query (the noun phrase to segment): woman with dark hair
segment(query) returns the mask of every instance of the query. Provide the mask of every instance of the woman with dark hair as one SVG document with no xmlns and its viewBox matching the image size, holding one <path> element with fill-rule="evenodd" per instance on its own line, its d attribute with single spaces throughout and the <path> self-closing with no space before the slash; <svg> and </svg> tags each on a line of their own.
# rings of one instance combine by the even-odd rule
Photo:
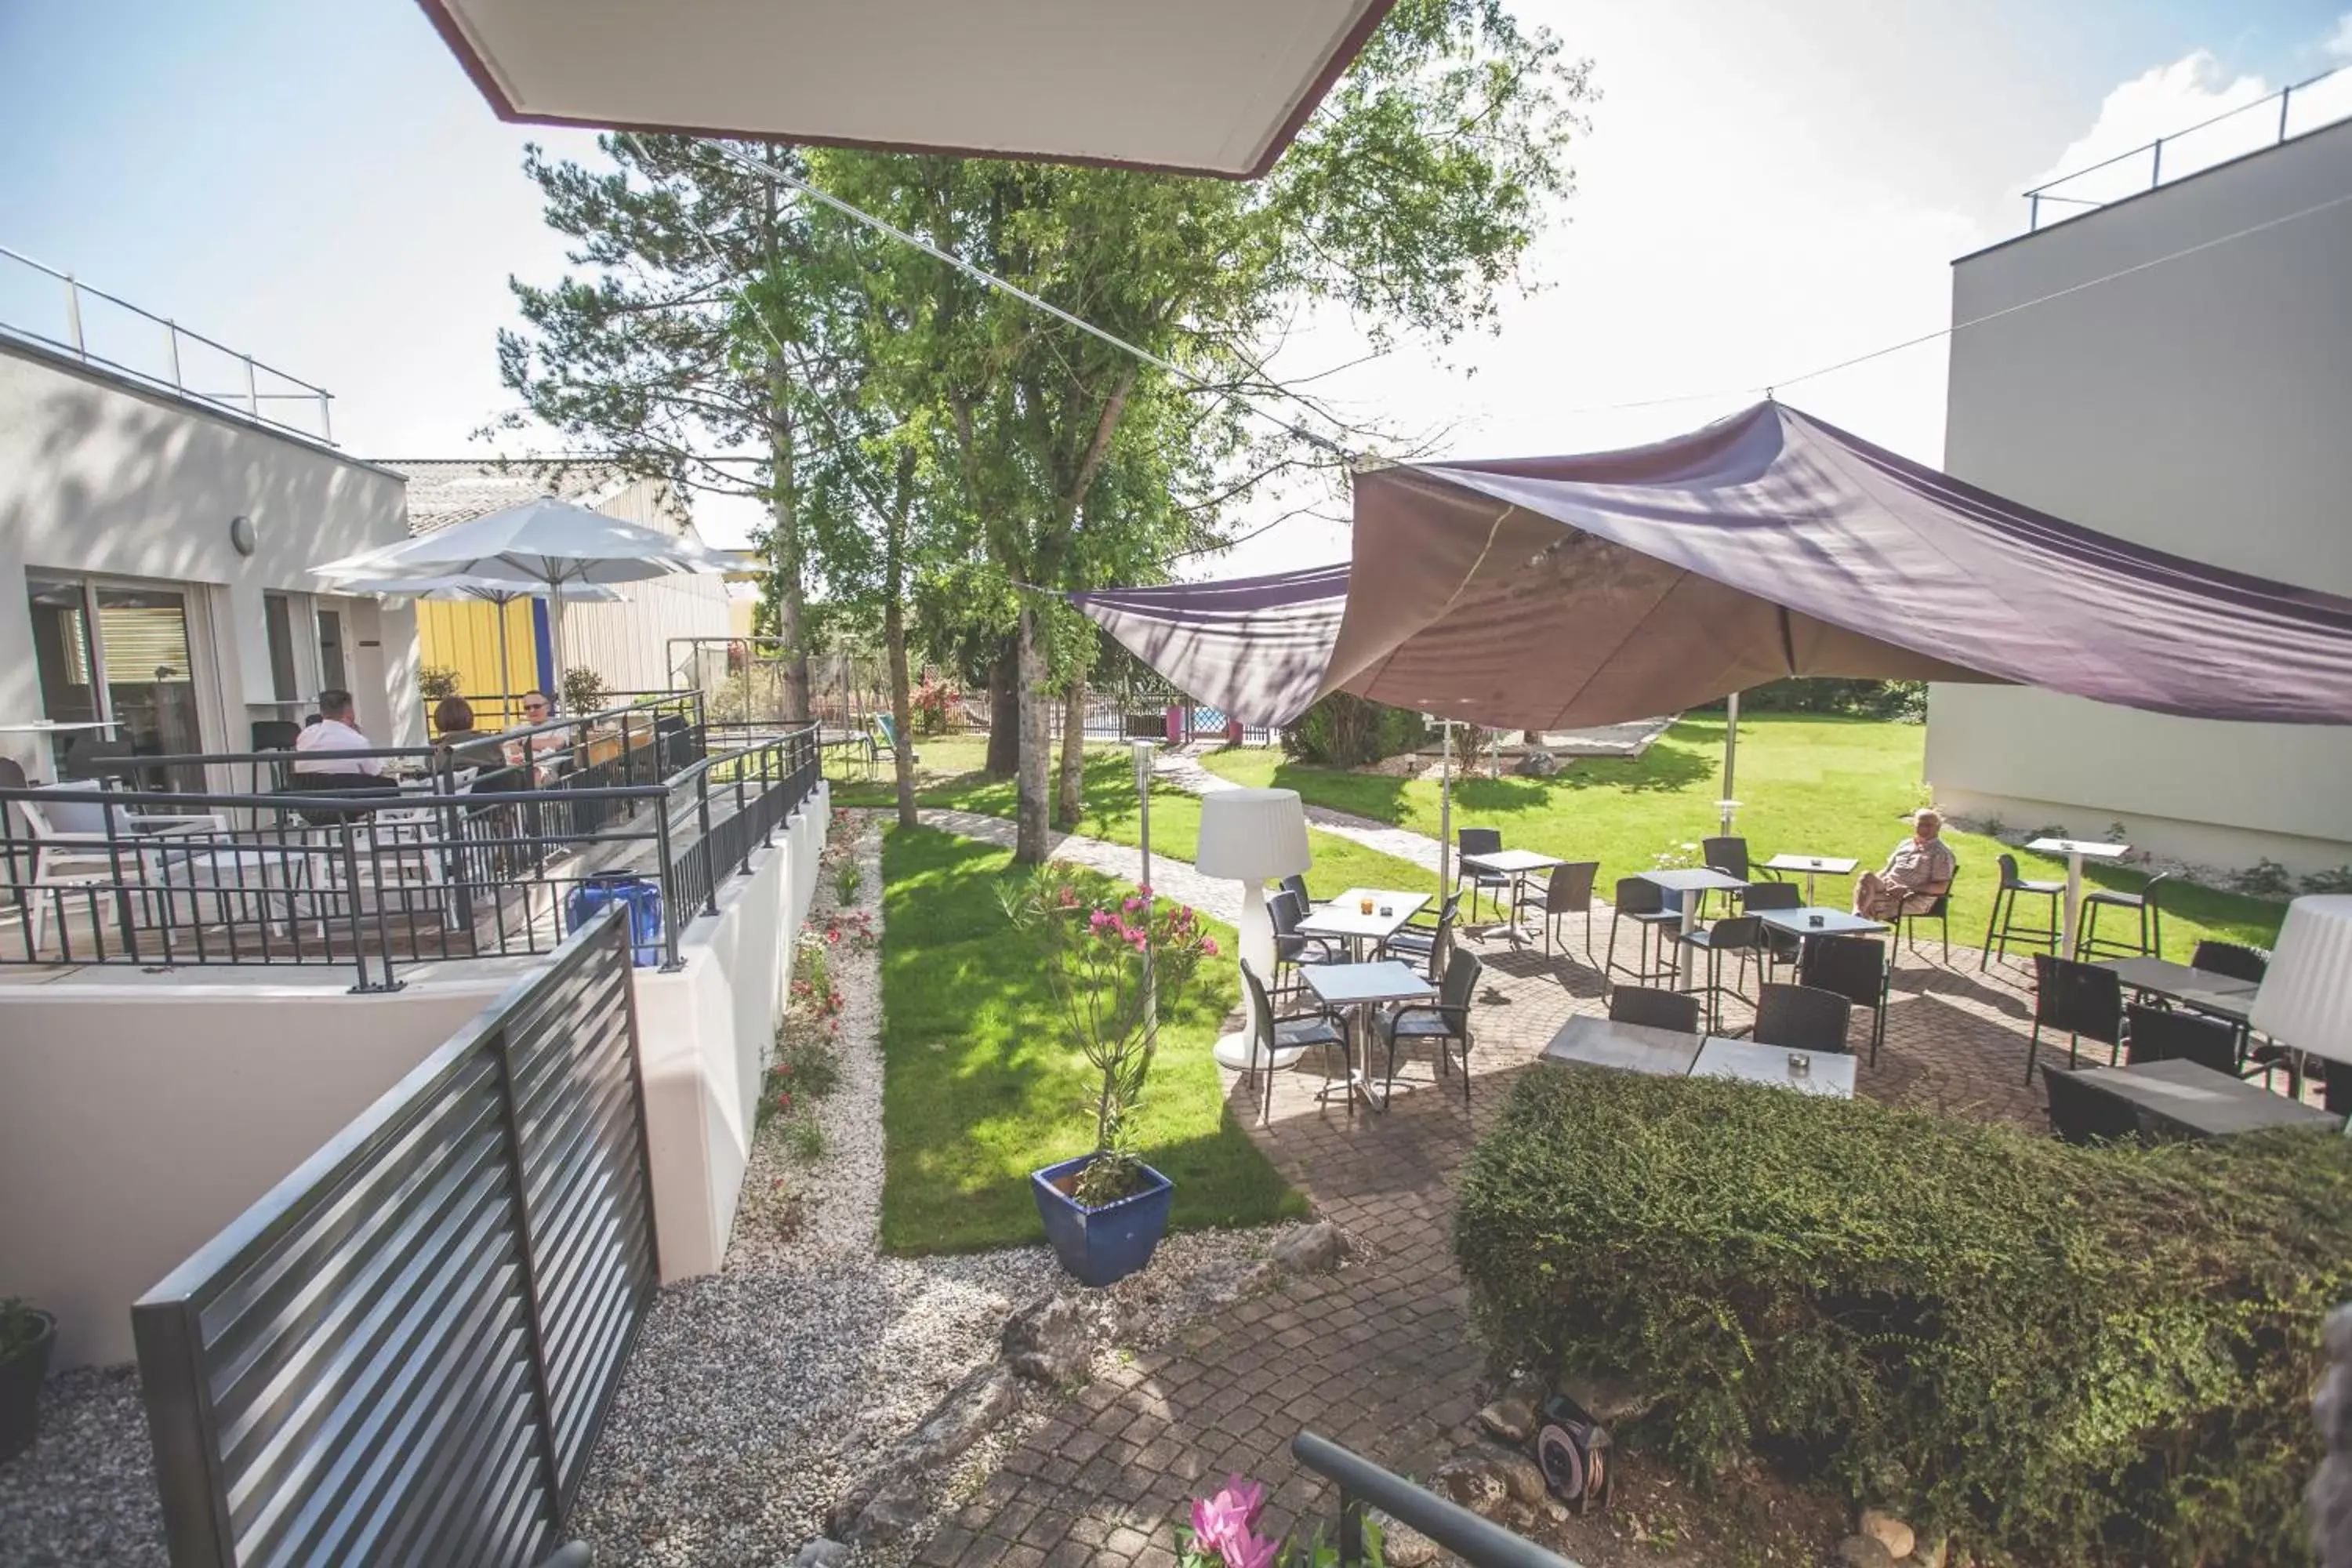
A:
<svg viewBox="0 0 2352 1568">
<path fill-rule="evenodd" d="M 435 708 L 433 718 L 439 757 L 476 765 L 498 761 L 495 738 L 477 730 L 472 707 L 462 697 L 452 695 L 443 698 Z"/>
</svg>

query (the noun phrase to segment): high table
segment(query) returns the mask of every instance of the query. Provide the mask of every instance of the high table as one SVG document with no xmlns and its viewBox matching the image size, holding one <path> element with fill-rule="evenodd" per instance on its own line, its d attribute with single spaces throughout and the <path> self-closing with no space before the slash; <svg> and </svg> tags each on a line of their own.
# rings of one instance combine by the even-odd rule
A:
<svg viewBox="0 0 2352 1568">
<path fill-rule="evenodd" d="M 1511 902 L 1508 931 L 1514 947 L 1523 944 L 1524 937 L 1519 923 L 1519 905 L 1521 892 L 1528 876 L 1565 864 L 1560 858 L 1524 850 L 1501 850 L 1475 854 L 1463 854 L 1459 858 L 1465 867 L 1508 877 L 1511 886 Z"/>
<path fill-rule="evenodd" d="M 2078 926 L 2083 865 L 2085 858 L 2107 862 L 2116 861 L 2128 852 L 2128 845 L 2045 837 L 2032 841 L 2024 847 L 2037 853 L 2066 855 L 2067 876 L 2062 919 L 2060 956 L 2073 959 Z"/>
<path fill-rule="evenodd" d="M 1302 919 L 1297 929 L 1301 935 L 1337 938 L 1349 941 L 1351 952 L 1360 960 L 1365 956 L 1365 943 L 1384 943 L 1430 901 L 1427 894 L 1370 889 L 1351 888 L 1338 897 L 1316 907 Z M 1362 912 L 1365 901 L 1371 903 L 1371 913 Z"/>
<path fill-rule="evenodd" d="M 2284 1126 L 2336 1127 L 2338 1117 L 2189 1061 L 2174 1058 L 2118 1068 L 2085 1069 L 2075 1074 L 2079 1083 L 2131 1104 L 2141 1115 L 2144 1128 L 2151 1121 L 2166 1131 L 2190 1137 L 2214 1137 Z"/>
<path fill-rule="evenodd" d="M 1373 1111 L 1384 1111 L 1395 1081 L 1372 1078 L 1369 1072 L 1368 1014 L 1370 1006 L 1384 1002 L 1425 1000 L 1436 996 L 1438 988 L 1400 961 L 1389 960 L 1360 963 L 1301 965 L 1300 973 L 1308 987 L 1327 1007 L 1350 1009 L 1346 1083 L 1337 1087 L 1352 1109 L 1354 1096 L 1360 1094 Z M 1362 1068 L 1358 1068 L 1358 1037 L 1362 1035 Z M 1328 1085 L 1317 1098 L 1325 1099 L 1335 1090 Z"/>
<path fill-rule="evenodd" d="M 1727 1077 L 1783 1087 L 1823 1097 L 1852 1098 L 1855 1092 L 1856 1058 L 1843 1052 L 1794 1053 L 1784 1047 L 1579 1016 L 1571 1017 L 1545 1047 L 1538 1058 L 1545 1062 L 1672 1077 Z M 1790 1058 L 1806 1055 L 1810 1068 L 1802 1076 L 1792 1070 Z"/>
<path fill-rule="evenodd" d="M 1698 907 L 1706 892 L 1715 890 L 1735 891 L 1746 889 L 1748 882 L 1709 868 L 1664 869 L 1637 873 L 1640 879 L 1681 895 L 1681 935 L 1687 936 L 1696 930 Z M 1675 970 L 1677 987 L 1687 990 L 1691 958 L 1691 943 L 1677 941 Z"/>
<path fill-rule="evenodd" d="M 1763 864 L 1763 868 L 1778 872 L 1803 872 L 1805 876 L 1805 900 L 1809 907 L 1816 901 L 1815 878 L 1819 873 L 1849 878 L 1857 868 L 1860 861 L 1852 858 L 1805 856 L 1791 854 L 1778 854 Z"/>
</svg>

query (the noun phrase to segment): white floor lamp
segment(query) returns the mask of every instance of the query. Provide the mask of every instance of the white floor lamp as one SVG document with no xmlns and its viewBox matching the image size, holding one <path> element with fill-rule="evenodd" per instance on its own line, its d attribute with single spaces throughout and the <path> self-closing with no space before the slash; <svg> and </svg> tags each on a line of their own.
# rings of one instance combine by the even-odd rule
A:
<svg viewBox="0 0 2352 1568">
<path fill-rule="evenodd" d="M 2278 1043 L 2328 1059 L 2334 1072 L 2339 1064 L 2352 1063 L 2352 895 L 2315 895 L 2295 899 L 2291 904 L 2250 1016 L 2250 1026 Z"/>
<path fill-rule="evenodd" d="M 1270 983 L 1275 960 L 1274 935 L 1265 903 L 1265 881 L 1307 871 L 1312 863 L 1302 803 L 1297 791 L 1275 789 L 1217 790 L 1201 798 L 1201 829 L 1194 864 L 1203 877 L 1241 881 L 1244 889 L 1237 957 L 1262 979 Z M 1254 1017 L 1244 984 L 1244 1029 L 1219 1041 L 1219 1058 L 1255 1060 Z"/>
</svg>

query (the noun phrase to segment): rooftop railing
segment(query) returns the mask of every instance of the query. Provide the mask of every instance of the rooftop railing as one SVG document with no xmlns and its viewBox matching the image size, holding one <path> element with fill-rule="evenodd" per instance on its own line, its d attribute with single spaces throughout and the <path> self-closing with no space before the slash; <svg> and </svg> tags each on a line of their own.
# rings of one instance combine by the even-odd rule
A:
<svg viewBox="0 0 2352 1568">
<path fill-rule="evenodd" d="M 0 333 L 35 342 L 150 386 L 318 443 L 332 447 L 330 393 L 256 359 L 16 251 L 0 246 Z"/>
<path fill-rule="evenodd" d="M 2339 67 L 2028 190 L 2029 232 L 2037 232 L 2045 223 L 2045 204 L 2054 210 L 2048 219 L 2053 224 L 2147 191 L 2237 157 L 2279 144 L 2352 117 L 2352 69 Z"/>
</svg>

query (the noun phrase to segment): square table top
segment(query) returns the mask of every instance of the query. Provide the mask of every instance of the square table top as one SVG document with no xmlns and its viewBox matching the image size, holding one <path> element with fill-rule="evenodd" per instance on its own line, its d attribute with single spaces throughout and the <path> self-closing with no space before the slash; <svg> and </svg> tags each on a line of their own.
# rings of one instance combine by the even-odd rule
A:
<svg viewBox="0 0 2352 1568">
<path fill-rule="evenodd" d="M 2126 1067 L 2087 1069 L 2077 1074 L 2079 1079 L 2098 1089 L 2126 1100 L 2181 1129 L 2203 1136 L 2221 1136 L 2287 1125 L 2335 1126 L 2339 1120 L 2333 1114 L 2190 1061 L 2173 1058 Z"/>
<path fill-rule="evenodd" d="M 1806 906 L 1794 909 L 1757 911 L 1757 917 L 1768 926 L 1796 936 L 1847 935 L 1883 933 L 1890 929 L 1886 923 L 1831 907 Z M 1811 923 L 1818 916 L 1820 924 Z"/>
<path fill-rule="evenodd" d="M 1746 881 L 1709 868 L 1687 868 L 1653 870 L 1636 873 L 1639 878 L 1668 889 L 1680 891 L 1732 890 L 1743 889 L 1748 885 Z"/>
<path fill-rule="evenodd" d="M 1438 988 L 1401 961 L 1381 961 L 1363 963 L 1301 965 L 1299 972 L 1308 986 L 1325 1005 L 1336 1006 L 1390 1001 L 1419 999 L 1436 995 Z"/>
<path fill-rule="evenodd" d="M 1851 875 L 1858 867 L 1859 861 L 1853 858 L 1806 856 L 1784 853 L 1776 855 L 1763 864 L 1766 869 L 1840 875 Z"/>
<path fill-rule="evenodd" d="M 1297 928 L 1302 934 L 1382 940 L 1393 934 L 1431 901 L 1427 894 L 1351 888 L 1338 897 L 1319 905 L 1301 920 Z M 1374 912 L 1369 916 L 1360 912 L 1362 900 L 1368 897 L 1373 900 Z M 1380 912 L 1384 907 L 1390 911 L 1384 915 Z"/>
<path fill-rule="evenodd" d="M 1539 1053 L 1542 1060 L 1674 1077 L 1688 1076 L 1702 1042 L 1698 1036 L 1662 1027 L 1621 1023 L 1587 1015 L 1572 1016 Z"/>
<path fill-rule="evenodd" d="M 2062 838 L 2045 837 L 2035 839 L 2025 846 L 2028 849 L 2041 853 L 2079 856 L 2086 858 L 2118 859 L 2129 851 L 2130 846 L 2099 841 L 2082 841 Z"/>
<path fill-rule="evenodd" d="M 1810 1071 L 1805 1077 L 1795 1076 L 1790 1067 L 1790 1051 L 1787 1047 L 1760 1045 L 1748 1041 L 1710 1037 L 1704 1042 L 1691 1069 L 1692 1076 L 1725 1077 L 1783 1087 L 1819 1096 L 1853 1099 L 1855 1091 L 1856 1058 L 1847 1052 L 1810 1051 Z"/>
<path fill-rule="evenodd" d="M 1507 874 L 1522 873 L 1551 868 L 1566 863 L 1561 859 L 1530 851 L 1507 849 L 1498 851 L 1460 855 L 1463 864 L 1489 871 Z"/>
</svg>

